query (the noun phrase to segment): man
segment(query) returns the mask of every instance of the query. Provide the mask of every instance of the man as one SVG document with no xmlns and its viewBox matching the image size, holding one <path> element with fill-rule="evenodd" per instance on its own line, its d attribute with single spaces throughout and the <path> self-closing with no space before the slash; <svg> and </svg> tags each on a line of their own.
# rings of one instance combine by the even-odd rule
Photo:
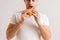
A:
<svg viewBox="0 0 60 40">
<path fill-rule="evenodd" d="M 16 12 L 12 17 L 10 24 L 9 24 L 6 32 L 7 40 L 11 40 L 12 38 L 16 36 L 17 39 L 15 40 L 41 40 L 41 36 L 43 39 L 44 40 L 50 40 L 51 36 L 51 34 L 49 26 L 49 22 L 47 16 L 39 12 L 35 9 L 36 7 L 36 3 L 37 5 L 38 0 L 24 0 L 26 7 L 26 9 L 21 11 L 22 12 Z M 28 9 L 33 9 L 32 14 L 30 17 L 29 14 L 26 13 L 28 13 Z"/>
</svg>

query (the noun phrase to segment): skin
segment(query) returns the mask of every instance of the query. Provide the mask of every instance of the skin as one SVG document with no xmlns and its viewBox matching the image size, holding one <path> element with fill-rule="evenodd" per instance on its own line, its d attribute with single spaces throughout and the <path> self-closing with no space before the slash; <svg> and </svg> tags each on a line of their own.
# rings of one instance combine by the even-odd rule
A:
<svg viewBox="0 0 60 40">
<path fill-rule="evenodd" d="M 36 22 L 38 26 L 41 33 L 41 38 L 42 36 L 43 40 L 50 40 L 51 38 L 51 34 L 49 26 L 45 25 L 43 25 L 41 24 L 39 18 L 40 20 L 39 16 L 39 12 L 38 14 L 37 10 L 35 10 L 35 8 L 37 4 L 38 0 L 24 0 L 26 7 L 26 9 L 22 11 L 21 17 L 21 21 L 20 19 L 19 23 L 15 24 L 10 24 L 12 23 L 9 24 L 7 29 L 6 32 L 7 40 L 11 40 L 16 34 L 23 23 L 23 22 L 31 16 L 27 15 L 28 11 L 27 13 L 27 9 L 34 8 L 33 15 Z"/>
</svg>

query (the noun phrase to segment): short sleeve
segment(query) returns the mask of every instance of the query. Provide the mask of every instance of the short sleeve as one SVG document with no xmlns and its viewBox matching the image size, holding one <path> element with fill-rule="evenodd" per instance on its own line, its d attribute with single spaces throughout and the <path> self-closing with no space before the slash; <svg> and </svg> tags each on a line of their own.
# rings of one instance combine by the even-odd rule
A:
<svg viewBox="0 0 60 40">
<path fill-rule="evenodd" d="M 49 25 L 49 20 L 47 16 L 45 15 L 43 15 L 41 19 L 42 26 L 43 25 Z"/>
<path fill-rule="evenodd" d="M 16 16 L 17 15 L 13 14 L 10 19 L 10 23 L 12 24 L 16 24 Z"/>
</svg>

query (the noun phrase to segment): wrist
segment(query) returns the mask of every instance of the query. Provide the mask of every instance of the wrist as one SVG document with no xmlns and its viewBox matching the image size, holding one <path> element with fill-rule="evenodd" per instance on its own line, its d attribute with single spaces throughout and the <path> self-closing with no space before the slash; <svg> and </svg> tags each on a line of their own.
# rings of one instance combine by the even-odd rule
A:
<svg viewBox="0 0 60 40">
<path fill-rule="evenodd" d="M 42 24 L 39 22 L 41 21 L 37 22 L 38 26 L 40 27 Z"/>
<path fill-rule="evenodd" d="M 21 20 L 20 23 L 23 23 L 24 21 L 25 20 Z"/>
<path fill-rule="evenodd" d="M 22 19 L 17 23 L 19 24 L 23 24 L 24 21 Z"/>
</svg>

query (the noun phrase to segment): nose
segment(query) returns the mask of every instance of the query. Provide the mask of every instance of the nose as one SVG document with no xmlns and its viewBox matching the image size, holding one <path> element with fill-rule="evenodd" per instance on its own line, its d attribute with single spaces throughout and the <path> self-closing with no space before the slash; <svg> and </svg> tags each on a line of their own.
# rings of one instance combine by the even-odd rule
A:
<svg viewBox="0 0 60 40">
<path fill-rule="evenodd" d="M 33 1 L 32 3 L 32 0 L 30 0 L 29 4 L 32 5 Z"/>
</svg>

